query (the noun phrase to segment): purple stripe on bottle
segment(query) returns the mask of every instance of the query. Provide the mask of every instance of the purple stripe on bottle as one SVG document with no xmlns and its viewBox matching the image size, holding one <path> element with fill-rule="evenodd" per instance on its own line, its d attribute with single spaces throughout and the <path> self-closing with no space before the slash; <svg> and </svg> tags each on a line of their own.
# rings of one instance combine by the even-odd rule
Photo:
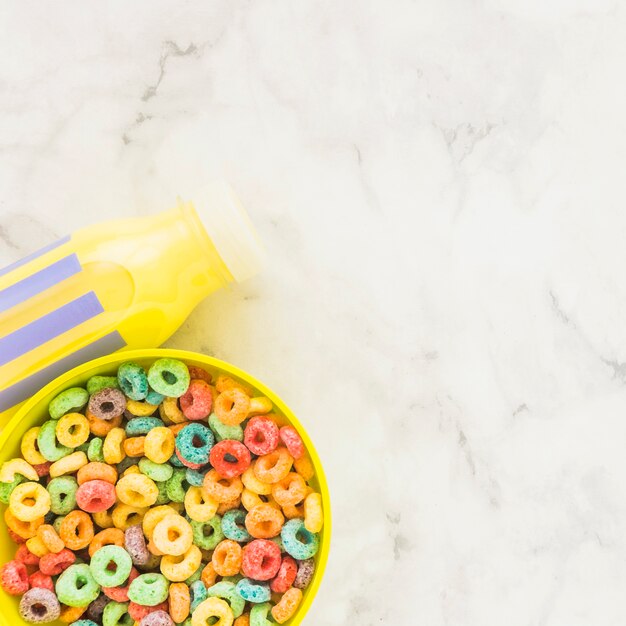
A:
<svg viewBox="0 0 626 626">
<path fill-rule="evenodd" d="M 77 256 L 72 254 L 29 276 L 5 289 L 0 292 L 0 313 L 5 311 L 52 287 L 57 284 L 81 271 L 81 266 Z"/>
<path fill-rule="evenodd" d="M 69 355 L 0 392 L 0 413 L 27 399 L 56 377 L 83 363 L 116 351 L 126 346 L 125 342 L 119 332 L 115 331 L 107 335 Z"/>
<path fill-rule="evenodd" d="M 91 291 L 61 307 L 0 339 L 0 366 L 4 365 L 77 326 L 103 312 L 104 310 L 95 293 Z"/>
<path fill-rule="evenodd" d="M 69 235 L 21 259 L 10 265 L 0 269 L 0 277 L 8 273 L 53 250 L 69 242 L 72 237 Z"/>
</svg>

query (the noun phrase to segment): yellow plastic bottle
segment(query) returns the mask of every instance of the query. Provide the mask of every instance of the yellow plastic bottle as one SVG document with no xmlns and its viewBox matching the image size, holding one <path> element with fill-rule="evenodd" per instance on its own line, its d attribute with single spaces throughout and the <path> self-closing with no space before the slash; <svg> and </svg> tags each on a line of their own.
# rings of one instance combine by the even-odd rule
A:
<svg viewBox="0 0 626 626">
<path fill-rule="evenodd" d="M 176 208 L 153 216 L 118 220 L 83 229 L 0 271 L 0 429 L 23 401 L 56 376 L 85 361 L 119 350 L 158 347 L 177 329 L 200 301 L 229 282 L 241 282 L 258 272 L 262 259 L 262 249 L 253 227 L 230 187 L 223 183 L 215 183 L 206 187 L 194 203 L 180 201 Z"/>
</svg>

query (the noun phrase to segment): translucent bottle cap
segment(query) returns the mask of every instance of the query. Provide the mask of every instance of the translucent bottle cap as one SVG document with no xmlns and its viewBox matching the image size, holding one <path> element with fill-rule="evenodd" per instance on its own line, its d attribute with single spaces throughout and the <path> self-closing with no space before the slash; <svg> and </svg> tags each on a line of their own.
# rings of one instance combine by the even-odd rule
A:
<svg viewBox="0 0 626 626">
<path fill-rule="evenodd" d="M 224 181 L 216 181 L 208 184 L 193 195 L 192 202 L 197 214 L 225 264 L 236 282 L 241 282 L 257 274 L 262 268 L 265 258 L 265 251 L 250 219 L 233 189 Z"/>
</svg>

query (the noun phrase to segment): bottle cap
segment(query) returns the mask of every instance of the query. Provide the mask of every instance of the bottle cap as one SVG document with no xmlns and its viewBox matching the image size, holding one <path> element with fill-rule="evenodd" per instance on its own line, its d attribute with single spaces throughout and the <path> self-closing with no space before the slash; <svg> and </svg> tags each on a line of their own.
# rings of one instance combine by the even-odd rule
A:
<svg viewBox="0 0 626 626">
<path fill-rule="evenodd" d="M 214 181 L 200 189 L 192 198 L 193 205 L 205 229 L 222 259 L 236 282 L 241 282 L 257 274 L 264 263 L 265 251 L 250 219 L 237 196 L 229 184 L 224 181 Z"/>
</svg>

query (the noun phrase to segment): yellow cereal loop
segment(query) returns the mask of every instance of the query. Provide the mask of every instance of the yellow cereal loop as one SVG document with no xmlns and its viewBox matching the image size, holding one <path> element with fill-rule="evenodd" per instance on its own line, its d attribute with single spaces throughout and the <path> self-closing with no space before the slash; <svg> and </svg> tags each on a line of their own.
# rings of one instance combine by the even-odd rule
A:
<svg viewBox="0 0 626 626">
<path fill-rule="evenodd" d="M 115 526 L 113 520 L 111 513 L 107 510 L 103 511 L 94 513 L 92 515 L 94 521 L 97 525 L 103 529 L 111 528 Z"/>
<path fill-rule="evenodd" d="M 184 503 L 186 512 L 191 519 L 197 522 L 207 522 L 212 519 L 215 515 L 220 504 L 210 496 L 200 487 L 191 486 L 185 495 Z"/>
<path fill-rule="evenodd" d="M 38 481 L 39 477 L 35 469 L 27 462 L 23 459 L 17 458 L 4 462 L 0 470 L 0 482 L 9 483 L 15 481 L 16 474 L 20 474 L 29 480 L 34 481 Z"/>
<path fill-rule="evenodd" d="M 146 508 L 142 508 L 134 507 L 123 503 L 119 503 L 113 507 L 112 514 L 111 514 L 113 525 L 121 530 L 126 530 L 130 527 L 141 523 L 147 510 Z"/>
<path fill-rule="evenodd" d="M 311 493 L 306 498 L 304 502 L 304 523 L 307 530 L 313 533 L 319 533 L 323 526 L 323 520 L 322 501 L 321 494 L 317 493 Z"/>
<path fill-rule="evenodd" d="M 250 404 L 248 412 L 248 417 L 256 415 L 266 414 L 272 411 L 273 405 L 269 399 L 265 397 L 254 397 L 250 399 Z"/>
<path fill-rule="evenodd" d="M 178 398 L 166 397 L 159 408 L 159 414 L 165 423 L 180 423 L 186 421 L 186 419 L 182 411 L 178 405 Z"/>
<path fill-rule="evenodd" d="M 145 508 L 149 507 L 155 503 L 159 495 L 159 491 L 154 481 L 145 475 L 140 473 L 125 474 L 118 481 L 115 487 L 118 499 L 123 503 L 138 508 Z"/>
<path fill-rule="evenodd" d="M 11 512 L 18 520 L 27 522 L 35 520 L 49 513 L 51 501 L 50 494 L 41 484 L 33 482 L 27 482 L 16 486 L 12 492 L 9 499 L 9 508 Z"/>
<path fill-rule="evenodd" d="M 142 527 L 144 533 L 147 538 L 151 540 L 153 531 L 156 525 L 168 515 L 176 514 L 178 512 L 170 505 L 161 505 L 149 509 L 145 514 L 143 518 Z"/>
<path fill-rule="evenodd" d="M 258 495 L 270 495 L 272 492 L 272 485 L 268 483 L 265 483 L 259 480 L 254 472 L 254 464 L 256 461 L 242 474 L 241 479 L 246 489 Z"/>
<path fill-rule="evenodd" d="M 78 413 L 68 413 L 59 419 L 56 426 L 56 436 L 59 442 L 63 445 L 71 448 L 75 448 L 86 442 L 90 433 L 90 429 L 89 422 L 86 417 Z"/>
<path fill-rule="evenodd" d="M 60 459 L 52 464 L 49 470 L 51 479 L 52 478 L 76 472 L 88 463 L 88 459 L 85 453 L 81 451 L 77 451 Z"/>
<path fill-rule="evenodd" d="M 38 535 L 31 538 L 26 541 L 26 545 L 30 552 L 36 556 L 41 558 L 50 552 L 39 535 Z"/>
<path fill-rule="evenodd" d="M 144 448 L 144 453 L 147 458 L 155 463 L 166 463 L 173 456 L 175 449 L 175 437 L 173 432 L 167 427 L 157 427 L 151 429 L 145 437 Z"/>
<path fill-rule="evenodd" d="M 27 462 L 33 465 L 45 464 L 46 460 L 39 451 L 37 443 L 37 439 L 40 429 L 39 427 L 32 427 L 24 435 L 21 442 L 21 451 L 22 455 Z"/>
<path fill-rule="evenodd" d="M 179 556 L 167 555 L 162 557 L 160 565 L 161 572 L 170 582 L 182 582 L 191 576 L 200 566 L 202 559 L 202 554 L 200 549 L 196 545 L 192 545 L 185 554 Z"/>
<path fill-rule="evenodd" d="M 125 476 L 129 474 L 136 474 L 140 473 L 140 469 L 137 465 L 133 465 L 129 467 L 122 473 L 122 476 Z"/>
<path fill-rule="evenodd" d="M 229 605 L 225 600 L 215 597 L 211 597 L 201 602 L 193 612 L 191 619 L 191 626 L 232 626 L 234 619 L 233 613 Z"/>
<path fill-rule="evenodd" d="M 123 443 L 126 438 L 126 434 L 124 428 L 117 427 L 110 430 L 106 436 L 103 445 L 103 455 L 106 462 L 110 464 L 116 464 L 121 462 L 125 457 L 125 453 L 123 447 Z"/>
<path fill-rule="evenodd" d="M 152 540 L 157 549 L 164 555 L 180 556 L 186 553 L 193 543 L 193 534 L 192 527 L 186 519 L 179 515 L 173 515 L 165 516 L 155 527 L 153 533 Z"/>
<path fill-rule="evenodd" d="M 307 456 L 304 456 L 299 459 L 294 460 L 293 464 L 295 471 L 303 477 L 305 481 L 309 481 L 314 475 L 314 470 L 313 465 L 311 461 Z"/>
<path fill-rule="evenodd" d="M 153 415 L 159 405 L 152 405 L 147 402 L 143 401 L 137 401 L 127 398 L 126 409 L 133 415 L 139 417 L 144 417 Z"/>
</svg>

